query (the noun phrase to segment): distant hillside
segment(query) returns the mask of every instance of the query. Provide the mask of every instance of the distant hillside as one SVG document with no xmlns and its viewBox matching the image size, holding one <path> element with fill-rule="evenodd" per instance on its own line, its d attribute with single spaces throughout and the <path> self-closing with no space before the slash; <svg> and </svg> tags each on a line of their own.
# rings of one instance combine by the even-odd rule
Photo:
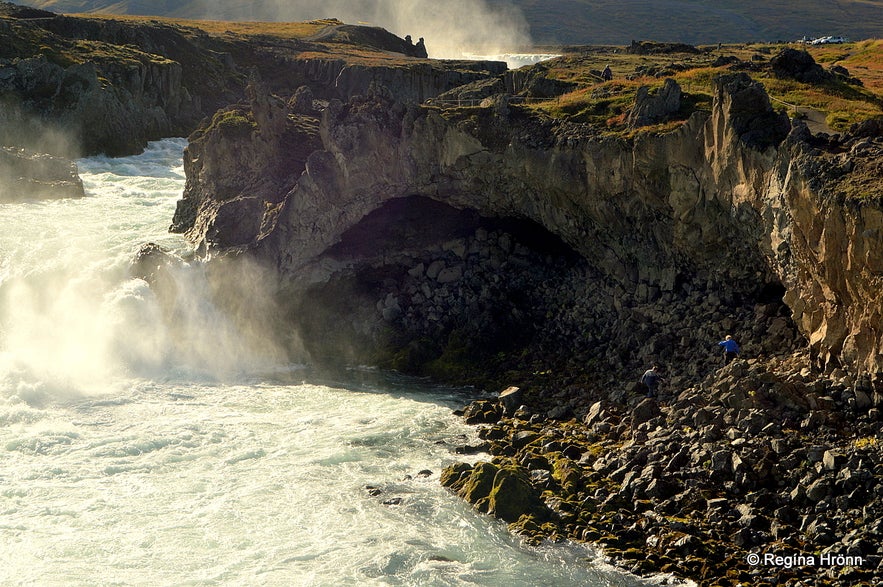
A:
<svg viewBox="0 0 883 587">
<path fill-rule="evenodd" d="M 426 37 L 430 51 L 455 32 L 474 31 L 474 35 L 457 36 L 458 43 L 469 43 L 483 36 L 497 38 L 504 29 L 516 34 L 500 41 L 523 42 L 525 38 L 519 29 L 529 27 L 530 36 L 536 44 L 628 44 L 632 39 L 685 42 L 695 44 L 788 40 L 825 35 L 843 35 L 855 40 L 883 37 L 883 0 L 715 0 L 543 0 L 489 0 L 482 2 L 459 0 L 437 3 L 426 0 L 302 0 L 290 3 L 268 0 L 33 0 L 20 3 L 57 12 L 102 12 L 196 18 L 247 20 L 304 20 L 333 17 L 349 22 L 368 21 L 397 33 Z"/>
<path fill-rule="evenodd" d="M 522 10 L 528 22 L 535 42 L 554 44 L 627 44 L 633 39 L 641 40 L 676 41 L 694 44 L 704 44 L 755 41 L 796 40 L 804 36 L 841 35 L 857 40 L 883 37 L 883 0 L 734 0 L 579 0 L 515 0 Z"/>
</svg>

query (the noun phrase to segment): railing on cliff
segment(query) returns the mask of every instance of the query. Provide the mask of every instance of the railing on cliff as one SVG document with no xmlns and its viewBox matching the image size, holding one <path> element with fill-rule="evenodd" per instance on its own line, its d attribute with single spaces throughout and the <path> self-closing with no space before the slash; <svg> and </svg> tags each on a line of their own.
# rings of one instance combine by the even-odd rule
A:
<svg viewBox="0 0 883 587">
<path fill-rule="evenodd" d="M 774 96 L 769 96 L 769 99 L 774 102 L 784 105 L 790 108 L 795 112 L 799 111 L 799 107 L 798 105 L 789 103 L 777 98 L 773 97 Z"/>
</svg>

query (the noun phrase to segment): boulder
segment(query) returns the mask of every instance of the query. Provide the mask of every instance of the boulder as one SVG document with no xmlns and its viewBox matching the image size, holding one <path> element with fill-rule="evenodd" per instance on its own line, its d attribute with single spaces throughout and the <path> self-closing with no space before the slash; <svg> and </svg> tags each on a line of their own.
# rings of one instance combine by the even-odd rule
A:
<svg viewBox="0 0 883 587">
<path fill-rule="evenodd" d="M 490 423 L 494 423 L 498 421 L 502 415 L 502 409 L 499 403 L 486 400 L 476 400 L 468 405 L 463 412 L 463 418 L 467 424 Z"/>
<path fill-rule="evenodd" d="M 681 88 L 673 78 L 667 78 L 662 88 L 651 94 L 649 86 L 641 86 L 638 90 L 634 106 L 628 116 L 627 123 L 632 128 L 640 127 L 662 122 L 679 112 L 681 105 Z"/>
<path fill-rule="evenodd" d="M 632 411 L 632 418 L 633 426 L 635 427 L 656 417 L 661 413 L 658 404 L 653 398 L 646 398 L 635 406 Z"/>
<path fill-rule="evenodd" d="M 787 47 L 771 59 L 770 64 L 776 77 L 796 80 L 804 83 L 815 84 L 824 83 L 832 80 L 834 76 L 819 66 L 808 52 Z"/>
<path fill-rule="evenodd" d="M 501 392 L 499 398 L 502 405 L 504 414 L 510 416 L 514 415 L 520 405 L 521 405 L 523 397 L 523 391 L 518 387 L 513 386 L 507 388 Z"/>
<path fill-rule="evenodd" d="M 0 202 L 77 197 L 81 197 L 85 195 L 82 181 L 79 176 L 76 164 L 69 159 L 12 147 L 0 147 Z"/>
<path fill-rule="evenodd" d="M 471 470 L 461 464 L 449 467 L 442 473 L 442 484 L 450 488 L 480 511 L 484 512 L 509 522 L 516 522 L 524 515 L 528 515 L 535 519 L 551 519 L 552 513 L 540 498 L 539 493 L 530 483 L 529 475 L 520 468 L 513 466 L 499 466 L 485 462 L 478 462 Z"/>
</svg>

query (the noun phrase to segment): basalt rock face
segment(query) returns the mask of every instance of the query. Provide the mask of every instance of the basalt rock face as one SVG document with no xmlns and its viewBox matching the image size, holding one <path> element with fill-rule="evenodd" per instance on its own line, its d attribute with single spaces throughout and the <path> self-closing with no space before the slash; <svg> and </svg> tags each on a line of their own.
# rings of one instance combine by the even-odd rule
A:
<svg viewBox="0 0 883 587">
<path fill-rule="evenodd" d="M 149 139 L 185 134 L 187 115 L 181 112 L 190 106 L 189 120 L 196 118 L 188 97 L 182 90 L 180 66 L 174 63 L 143 61 L 122 71 L 112 67 L 96 67 L 92 62 L 62 67 L 41 57 L 18 60 L 0 69 L 2 93 L 20 93 L 29 95 L 33 98 L 23 103 L 12 103 L 3 116 L 8 125 L 3 140 L 14 143 L 30 140 L 28 134 L 35 132 L 38 136 L 48 128 L 44 121 L 52 118 L 54 134 L 72 137 L 66 143 L 42 145 L 72 153 L 93 153 L 102 151 L 112 155 L 129 154 L 140 151 Z M 108 75 L 117 80 L 116 89 L 109 90 L 100 79 Z M 34 120 L 33 115 L 38 112 L 40 117 Z"/>
<path fill-rule="evenodd" d="M 4 103 L 2 141 L 8 144 L 26 144 L 39 149 L 74 155 L 103 152 L 113 155 L 131 154 L 140 151 L 148 140 L 185 134 L 204 115 L 199 98 L 188 91 L 181 63 L 127 44 L 114 45 L 85 34 L 81 41 L 52 32 L 51 27 L 78 20 L 52 16 L 35 20 L 0 19 L 0 32 L 10 40 L 0 55 L 0 95 Z M 81 61 L 62 54 L 64 49 L 76 54 L 78 42 L 82 43 L 84 55 L 90 50 L 95 52 Z M 103 46 L 100 50 L 84 48 L 90 42 Z"/>
<path fill-rule="evenodd" d="M 481 62 L 444 63 L 413 57 L 426 52 L 383 30 L 349 25 L 336 27 L 359 37 L 369 34 L 380 39 L 386 52 L 382 64 L 344 55 L 325 43 L 343 42 L 337 37 L 312 41 L 266 35 L 209 34 L 192 24 L 151 21 L 124 21 L 64 16 L 10 8 L 0 12 L 0 82 L 0 144 L 21 145 L 37 150 L 72 156 L 102 152 L 115 156 L 140 152 L 149 140 L 188 135 L 217 110 L 246 100 L 245 90 L 254 71 L 271 91 L 289 96 L 301 85 L 310 85 L 317 99 L 347 99 L 354 94 L 364 94 L 372 83 L 385 85 L 403 100 L 420 102 L 463 84 L 505 71 L 505 63 Z"/>
<path fill-rule="evenodd" d="M 717 79 L 712 113 L 696 113 L 680 128 L 664 135 L 640 135 L 635 140 L 599 139 L 589 127 L 539 119 L 502 102 L 466 114 L 401 104 L 380 88 L 346 103 L 331 101 L 316 128 L 292 140 L 318 148 L 282 166 L 292 172 L 265 205 L 242 210 L 242 224 L 260 228 L 231 244 L 275 269 L 293 321 L 316 353 L 366 361 L 380 357 L 356 349 L 386 349 L 388 363 L 408 370 L 434 364 L 436 373 L 474 353 L 545 345 L 551 354 L 572 354 L 591 370 L 631 372 L 647 360 L 662 359 L 697 377 L 710 365 L 695 352 L 729 330 L 757 353 L 785 352 L 809 342 L 819 367 L 845 366 L 875 372 L 883 368 L 879 315 L 880 209 L 873 201 L 845 201 L 825 191 L 837 176 L 836 157 L 808 145 L 805 134 L 772 109 L 763 88 L 742 74 Z M 189 200 L 202 202 L 190 226 L 218 225 L 210 174 L 189 175 Z M 192 228 L 189 236 L 211 254 L 227 251 L 203 230 Z M 271 146 L 260 157 L 274 162 L 284 155 Z M 221 141 L 206 140 L 205 149 L 217 148 Z M 201 166 L 216 164 L 203 153 Z"/>
<path fill-rule="evenodd" d="M 789 144 L 790 174 L 773 174 L 763 202 L 769 233 L 773 264 L 786 287 L 785 301 L 792 310 L 794 320 L 809 341 L 815 366 L 834 367 L 841 365 L 862 372 L 878 373 L 883 367 L 883 320 L 880 293 L 883 280 L 883 213 L 878 199 L 845 198 L 837 192 L 838 182 L 852 170 L 867 165 L 867 157 L 854 150 L 850 158 L 840 154 L 821 154 L 805 143 Z M 879 161 L 881 140 L 878 136 L 871 160 Z"/>
</svg>

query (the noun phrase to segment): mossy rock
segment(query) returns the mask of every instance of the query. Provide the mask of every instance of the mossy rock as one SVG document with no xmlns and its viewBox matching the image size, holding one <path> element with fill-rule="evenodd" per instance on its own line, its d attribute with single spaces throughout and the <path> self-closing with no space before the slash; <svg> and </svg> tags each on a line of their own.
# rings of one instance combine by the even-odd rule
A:
<svg viewBox="0 0 883 587">
<path fill-rule="evenodd" d="M 469 463 L 459 463 L 448 466 L 444 469 L 440 476 L 440 482 L 442 486 L 450 488 L 454 490 L 459 490 L 462 485 L 465 475 L 474 468 Z"/>
<path fill-rule="evenodd" d="M 410 341 L 402 348 L 396 351 L 388 362 L 388 366 L 392 369 L 405 373 L 410 373 L 419 374 L 423 373 L 425 365 L 437 357 L 440 351 L 436 342 L 426 338 L 419 339 Z"/>
<path fill-rule="evenodd" d="M 538 523 L 550 520 L 554 513 L 543 503 L 538 492 L 531 484 L 525 471 L 516 465 L 507 464 L 499 465 L 480 461 L 470 470 L 468 465 L 454 465 L 445 469 L 442 474 L 442 484 L 456 490 L 458 495 L 473 505 L 477 509 L 511 523 L 517 522 L 523 515 L 528 515 Z"/>
<path fill-rule="evenodd" d="M 487 400 L 476 400 L 471 403 L 464 409 L 463 414 L 464 421 L 468 424 L 473 424 L 488 423 L 490 424 L 498 422 L 502 416 L 502 409 L 498 402 Z"/>
<path fill-rule="evenodd" d="M 578 466 L 571 460 L 565 457 L 554 460 L 552 474 L 553 478 L 558 481 L 565 495 L 571 495 L 576 493 L 579 489 L 581 481 L 581 473 Z"/>
<path fill-rule="evenodd" d="M 528 514 L 523 514 L 514 522 L 508 523 L 508 529 L 512 532 L 522 535 L 529 536 L 533 536 L 542 532 L 541 526 L 535 518 Z"/>
<path fill-rule="evenodd" d="M 210 129 L 214 129 L 221 133 L 225 136 L 231 138 L 245 138 L 251 135 L 253 131 L 257 130 L 257 125 L 248 113 L 235 109 L 229 110 L 220 110 L 214 116 L 211 122 Z"/>
<path fill-rule="evenodd" d="M 643 549 L 633 548 L 628 548 L 622 552 L 622 558 L 628 560 L 637 560 L 642 559 L 647 555 Z"/>
<path fill-rule="evenodd" d="M 480 509 L 485 502 L 489 497 L 494 487 L 496 476 L 500 469 L 499 467 L 493 464 L 485 462 L 478 462 L 466 478 L 457 493 L 468 502 Z"/>
<path fill-rule="evenodd" d="M 494 477 L 492 487 L 486 501 L 488 513 L 509 522 L 517 521 L 524 514 L 529 514 L 539 520 L 547 520 L 551 518 L 552 513 L 539 497 L 539 493 L 530 483 L 525 472 L 517 466 L 507 466 L 499 469 Z"/>
</svg>

